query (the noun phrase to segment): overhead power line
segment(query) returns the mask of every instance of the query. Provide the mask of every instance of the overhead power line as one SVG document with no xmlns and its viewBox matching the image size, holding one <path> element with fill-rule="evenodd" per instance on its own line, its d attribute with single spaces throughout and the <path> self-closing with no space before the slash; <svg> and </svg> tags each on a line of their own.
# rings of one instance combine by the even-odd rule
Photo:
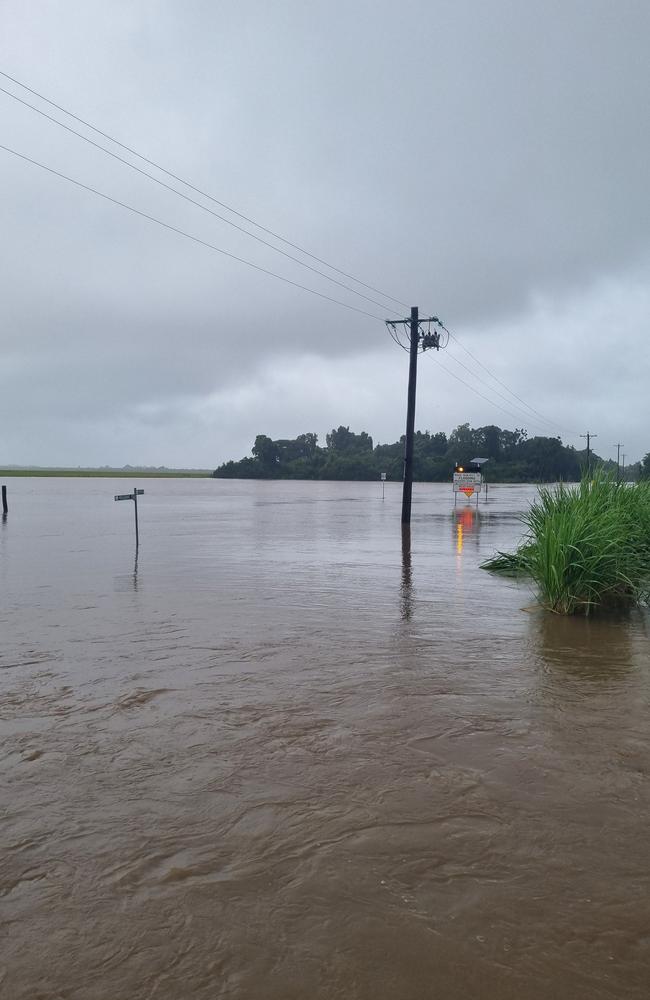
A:
<svg viewBox="0 0 650 1000">
<path fill-rule="evenodd" d="M 466 371 L 471 377 L 475 379 L 488 389 L 492 393 L 497 396 L 517 411 L 530 422 L 531 419 L 530 414 L 526 412 L 523 408 L 514 403 L 505 395 L 497 390 L 484 379 L 473 371 L 466 365 L 451 353 L 448 353 L 447 357 Z M 556 427 L 551 421 L 541 418 L 549 427 Z"/>
<path fill-rule="evenodd" d="M 450 338 L 456 342 L 466 354 L 470 357 L 492 378 L 503 388 L 522 404 L 534 415 L 540 418 L 546 423 L 556 428 L 564 433 L 575 437 L 579 436 L 578 432 L 564 428 L 560 425 L 546 417 L 528 403 L 520 396 L 512 390 L 498 377 L 478 358 L 453 334 L 447 330 Z"/>
<path fill-rule="evenodd" d="M 0 148 L 10 154 L 78 187 L 180 236 L 283 282 L 348 309 L 375 319 L 383 320 L 383 318 L 358 307 L 337 299 L 279 274 L 234 254 L 155 217 L 92 187 L 7 146 L 0 143 Z"/>
<path fill-rule="evenodd" d="M 485 395 L 452 371 L 439 361 L 437 362 L 445 372 L 457 381 L 486 401 L 492 406 L 496 407 L 516 421 L 521 421 L 521 416 L 516 415 Z M 528 419 L 528 423 L 535 426 L 534 422 Z"/>
<path fill-rule="evenodd" d="M 260 237 L 170 185 L 62 122 L 2 87 L 0 87 L 2 93 L 38 114 L 44 118 L 155 183 L 193 205 L 290 260 L 346 290 L 384 309 L 385 304 L 348 285 Z"/>
<path fill-rule="evenodd" d="M 134 149 L 4 71 L 0 70 L 1 76 L 113 144 L 204 198 L 288 247 L 345 278 L 385 299 L 403 306 L 407 303 L 369 284 L 275 232 L 164 167 L 159 163 Z M 174 194 L 270 249 L 350 293 L 385 309 L 384 304 L 302 260 L 253 233 L 85 135 L 8 90 L 0 86 L 1 92 L 61 128 Z M 351 310 L 375 319 L 382 319 L 377 315 L 316 290 L 236 255 L 121 201 L 6 146 L 0 146 L 4 150 L 60 178 L 192 241 L 286 283 Z M 577 437 L 579 432 L 567 430 L 543 415 L 499 378 L 454 335 L 444 325 L 439 324 L 451 339 L 504 390 L 524 407 L 524 411 L 451 354 L 450 358 L 493 393 L 523 414 L 530 423 L 529 412 L 546 424 Z M 443 370 L 491 404 L 515 419 L 521 419 L 480 392 L 443 365 Z M 409 350 L 389 327 L 388 331 L 395 343 L 405 350 Z"/>
<path fill-rule="evenodd" d="M 171 171 L 152 159 L 125 144 L 4 71 L 0 70 L 0 75 L 26 91 L 132 155 L 160 171 L 164 174 L 258 229 L 284 244 L 344 277 L 388 300 L 403 306 L 408 304 L 365 282 L 348 272 L 339 268 L 256 221 Z M 46 117 L 45 113 L 5 90 L 5 93 Z M 74 131 L 51 117 L 51 120 L 72 132 Z M 76 132 L 74 133 L 87 141 L 92 141 Z M 254 234 L 247 233 L 254 238 Z M 99 146 L 106 152 L 110 152 Z"/>
</svg>

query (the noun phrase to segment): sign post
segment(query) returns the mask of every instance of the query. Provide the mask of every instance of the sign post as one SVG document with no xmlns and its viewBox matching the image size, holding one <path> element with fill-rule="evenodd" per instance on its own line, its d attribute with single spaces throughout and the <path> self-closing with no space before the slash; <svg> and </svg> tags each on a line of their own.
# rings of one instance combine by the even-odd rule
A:
<svg viewBox="0 0 650 1000">
<path fill-rule="evenodd" d="M 387 476 L 386 472 L 382 472 L 380 475 L 382 484 L 382 500 L 384 500 L 385 483 Z"/>
<path fill-rule="evenodd" d="M 134 487 L 133 493 L 113 496 L 115 501 L 130 500 L 134 500 L 135 526 L 136 546 L 136 550 L 138 549 L 139 543 L 138 516 L 137 497 L 144 494 L 144 489 L 138 489 Z"/>
</svg>

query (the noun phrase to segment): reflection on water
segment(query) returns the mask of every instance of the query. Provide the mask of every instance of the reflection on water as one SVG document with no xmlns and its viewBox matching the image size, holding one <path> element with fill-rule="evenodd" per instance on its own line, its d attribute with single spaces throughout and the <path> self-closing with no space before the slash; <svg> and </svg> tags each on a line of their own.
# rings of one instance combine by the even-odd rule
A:
<svg viewBox="0 0 650 1000">
<path fill-rule="evenodd" d="M 149 480 L 146 545 L 134 561 L 132 525 L 113 510 L 119 481 L 17 479 L 11 525 L 0 545 L 0 793 L 5 804 L 0 872 L 3 996 L 13 999 L 146 1000 L 422 1000 L 426 998 L 501 1000 L 647 1000 L 650 801 L 648 615 L 606 623 L 523 612 L 530 600 L 527 589 L 478 569 L 494 551 L 514 548 L 521 530 L 518 516 L 535 492 L 529 487 L 491 487 L 489 508 L 454 508 L 450 486 L 415 485 L 412 527 L 400 533 L 400 493 L 388 488 L 382 504 L 375 484 Z"/>
<path fill-rule="evenodd" d="M 481 524 L 482 513 L 478 508 L 471 506 L 464 506 L 466 507 L 453 509 L 451 513 L 455 546 L 457 554 L 462 554 L 464 547 L 468 542 L 472 542 L 475 549 L 479 548 L 479 535 Z"/>
</svg>

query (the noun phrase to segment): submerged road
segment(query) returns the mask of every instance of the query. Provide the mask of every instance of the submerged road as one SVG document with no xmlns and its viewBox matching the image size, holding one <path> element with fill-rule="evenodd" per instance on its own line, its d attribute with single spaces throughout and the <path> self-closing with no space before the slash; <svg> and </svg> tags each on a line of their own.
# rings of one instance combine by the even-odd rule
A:
<svg viewBox="0 0 650 1000">
<path fill-rule="evenodd" d="M 454 507 L 450 486 L 415 486 L 411 539 L 400 534 L 398 484 L 378 484 L 146 480 L 140 504 L 140 549 L 134 559 L 132 507 L 112 501 L 123 480 L 13 479 L 10 515 L 0 526 L 0 832 L 0 994 L 12 1000 L 335 1000 L 467 1000 L 647 1000 L 650 971 L 649 617 L 645 612 L 605 621 L 564 619 L 539 612 L 529 591 L 479 570 L 480 561 L 519 538 L 519 515 L 535 492 L 531 487 L 491 487 L 487 505 Z"/>
</svg>

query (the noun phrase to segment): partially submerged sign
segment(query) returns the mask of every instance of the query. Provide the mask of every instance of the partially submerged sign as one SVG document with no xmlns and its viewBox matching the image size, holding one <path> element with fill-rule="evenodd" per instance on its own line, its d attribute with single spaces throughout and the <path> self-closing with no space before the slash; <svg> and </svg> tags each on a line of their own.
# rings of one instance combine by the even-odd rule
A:
<svg viewBox="0 0 650 1000">
<path fill-rule="evenodd" d="M 480 493 L 482 489 L 482 476 L 480 472 L 454 472 L 453 477 L 453 487 L 454 493 L 463 492 L 467 497 L 471 496 L 475 493 Z"/>
</svg>

